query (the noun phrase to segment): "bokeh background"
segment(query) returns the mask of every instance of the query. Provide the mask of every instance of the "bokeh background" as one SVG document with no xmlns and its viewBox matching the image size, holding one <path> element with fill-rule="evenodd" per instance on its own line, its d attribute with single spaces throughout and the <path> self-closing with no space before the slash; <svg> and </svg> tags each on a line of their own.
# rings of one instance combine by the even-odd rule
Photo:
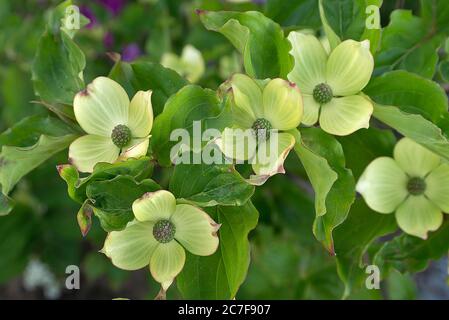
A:
<svg viewBox="0 0 449 320">
<path fill-rule="evenodd" d="M 159 288 L 146 270 L 127 272 L 117 269 L 100 252 L 105 236 L 96 220 L 87 238 L 82 237 L 76 221 L 77 205 L 68 198 L 65 185 L 56 172 L 55 165 L 67 162 L 67 155 L 64 151 L 30 174 L 17 185 L 12 195 L 16 203 L 14 211 L 7 216 L 0 217 L 0 299 L 109 299 L 119 297 L 135 299 L 153 299 Z M 297 26 L 312 29 L 319 28 L 320 22 L 315 0 L 266 0 L 242 1 L 196 0 L 191 1 L 173 0 L 85 0 L 75 2 L 91 22 L 77 34 L 77 42 L 86 55 L 87 63 L 85 74 L 86 83 L 99 75 L 107 75 L 114 64 L 107 52 L 119 52 L 125 61 L 143 59 L 160 62 L 166 53 L 180 54 L 188 43 L 201 51 L 206 67 L 198 82 L 202 86 L 215 89 L 230 75 L 241 70 L 240 58 L 226 39 L 217 33 L 209 32 L 200 24 L 195 12 L 197 8 L 212 10 L 259 10 L 283 26 Z M 276 176 L 256 191 L 254 202 L 260 213 L 260 224 L 251 234 L 252 260 L 247 279 L 236 299 L 339 299 L 344 291 L 336 272 L 335 261 L 313 237 L 311 229 L 314 213 L 311 189 L 304 179 L 304 173 L 298 162 L 289 158 L 286 163 L 288 176 Z M 27 116 L 47 112 L 45 108 L 35 103 L 30 70 L 38 40 L 44 29 L 49 9 L 57 5 L 60 1 L 42 0 L 1 0 L 0 5 L 0 133 Z M 382 283 L 382 289 L 354 292 L 349 299 L 449 299 L 447 260 L 433 262 L 427 271 L 413 276 L 393 274 Z M 385 0 L 382 9 L 382 25 L 388 24 L 389 14 L 395 8 L 418 9 L 418 1 Z M 65 289 L 66 269 L 69 265 L 79 266 L 81 273 L 81 286 L 79 290 Z M 295 11 L 290 9 L 295 1 L 310 6 L 311 10 Z M 169 292 L 168 298 L 179 298 L 174 285 Z M 166 181 L 168 177 L 163 175 L 159 179 Z"/>
</svg>

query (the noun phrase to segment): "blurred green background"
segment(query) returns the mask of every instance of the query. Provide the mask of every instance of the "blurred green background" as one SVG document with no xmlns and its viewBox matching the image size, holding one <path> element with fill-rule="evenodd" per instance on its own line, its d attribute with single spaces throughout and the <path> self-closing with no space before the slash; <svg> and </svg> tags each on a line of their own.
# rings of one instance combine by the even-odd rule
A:
<svg viewBox="0 0 449 320">
<path fill-rule="evenodd" d="M 146 270 L 127 272 L 117 269 L 100 252 L 105 236 L 96 220 L 87 238 L 82 237 L 76 221 L 77 205 L 68 198 L 65 184 L 58 176 L 55 165 L 67 162 L 67 155 L 64 151 L 30 174 L 17 185 L 12 195 L 17 205 L 11 214 L 0 218 L 0 299 L 109 299 L 117 297 L 136 299 L 153 299 L 159 288 Z M 76 2 L 83 14 L 91 20 L 90 24 L 78 33 L 76 40 L 88 58 L 85 76 L 86 84 L 99 75 L 107 75 L 114 64 L 106 52 L 119 52 L 124 60 L 144 59 L 160 62 L 164 54 L 169 52 L 180 55 L 185 45 L 189 44 L 201 51 L 207 69 L 198 82 L 202 86 L 215 89 L 231 74 L 241 69 L 240 58 L 226 39 L 217 33 L 209 32 L 200 24 L 195 12 L 196 8 L 212 10 L 259 10 L 282 25 L 316 29 L 321 26 L 315 0 L 261 0 L 244 3 L 235 1 L 201 0 L 186 1 L 176 0 L 92 0 Z M 305 174 L 296 161 L 287 161 L 288 177 L 276 176 L 256 191 L 254 202 L 261 214 L 259 226 L 251 234 L 252 260 L 247 279 L 236 299 L 340 299 L 343 287 L 336 272 L 335 261 L 314 238 L 311 231 L 314 213 L 311 189 L 303 178 Z M 1 0 L 0 5 L 0 132 L 27 116 L 47 112 L 45 108 L 35 103 L 30 70 L 38 40 L 44 29 L 49 9 L 57 5 L 60 1 L 40 0 Z M 393 273 L 380 290 L 368 290 L 354 293 L 350 299 L 377 299 L 448 298 L 448 291 L 444 287 L 444 261 L 433 266 L 429 271 L 414 278 Z M 66 269 L 69 265 L 79 266 L 81 273 L 81 287 L 78 291 L 65 289 Z M 416 10 L 418 1 L 384 1 L 382 12 L 383 25 L 387 24 L 390 11 L 401 5 Z M 294 2 L 303 2 L 313 8 L 305 15 L 289 9 Z M 178 294 L 174 285 L 169 291 L 169 298 L 178 298 Z"/>
</svg>

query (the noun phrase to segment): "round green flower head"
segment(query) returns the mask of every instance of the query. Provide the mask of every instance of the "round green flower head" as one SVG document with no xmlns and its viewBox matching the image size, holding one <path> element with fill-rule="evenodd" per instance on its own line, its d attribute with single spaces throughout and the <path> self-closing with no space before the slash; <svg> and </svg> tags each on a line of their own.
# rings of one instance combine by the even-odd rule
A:
<svg viewBox="0 0 449 320">
<path fill-rule="evenodd" d="M 394 150 L 394 158 L 380 157 L 371 162 L 362 175 L 357 184 L 357 190 L 364 198 L 370 208 L 384 214 L 395 212 L 396 219 L 400 228 L 407 233 L 425 239 L 429 231 L 435 231 L 441 226 L 443 219 L 443 212 L 449 213 L 449 164 L 441 161 L 440 157 L 408 138 L 404 138 L 399 141 Z"/>
<path fill-rule="evenodd" d="M 149 266 L 153 278 L 161 284 L 164 291 L 171 285 L 174 279 L 181 271 L 185 262 L 185 248 L 194 255 L 205 256 L 212 255 L 218 248 L 219 241 L 217 233 L 220 226 L 203 211 L 191 205 L 183 204 L 176 204 L 176 199 L 170 192 L 163 190 L 146 194 L 133 203 L 132 207 L 135 219 L 127 225 L 124 230 L 110 232 L 106 238 L 102 252 L 111 259 L 112 263 L 119 268 L 126 270 L 137 270 Z"/>
<path fill-rule="evenodd" d="M 146 154 L 149 144 L 149 137 L 153 121 L 153 113 L 151 101 L 151 91 L 138 91 L 130 102 L 127 93 L 117 82 L 105 77 L 98 77 L 82 91 L 75 96 L 74 103 L 74 111 L 76 119 L 81 127 L 87 134 L 75 140 L 69 147 L 69 160 L 80 172 L 92 172 L 95 165 L 100 162 L 106 162 L 111 163 L 132 157 L 136 158 Z"/>
<path fill-rule="evenodd" d="M 232 99 L 232 114 L 233 126 L 226 128 L 222 133 L 221 138 L 217 139 L 216 143 L 227 158 L 243 161 L 250 160 L 254 173 L 248 181 L 253 184 L 261 185 L 271 176 L 278 173 L 284 173 L 283 163 L 289 152 L 295 144 L 295 138 L 290 133 L 284 132 L 298 127 L 301 121 L 303 113 L 302 97 L 298 88 L 294 83 L 281 79 L 275 79 L 263 82 L 258 82 L 243 74 L 236 74 L 225 84 L 230 88 L 229 93 Z"/>
<path fill-rule="evenodd" d="M 369 81 L 374 67 L 374 61 L 369 49 L 369 40 L 359 42 L 351 40 L 342 41 L 329 55 L 318 39 L 314 36 L 298 32 L 291 32 L 288 37 L 292 45 L 292 54 L 296 64 L 288 76 L 289 80 L 297 84 L 303 93 L 304 105 L 304 117 L 301 123 L 311 126 L 318 122 L 323 130 L 331 134 L 342 136 L 350 134 L 362 128 L 368 128 L 373 109 L 372 103 L 360 94 Z"/>
</svg>

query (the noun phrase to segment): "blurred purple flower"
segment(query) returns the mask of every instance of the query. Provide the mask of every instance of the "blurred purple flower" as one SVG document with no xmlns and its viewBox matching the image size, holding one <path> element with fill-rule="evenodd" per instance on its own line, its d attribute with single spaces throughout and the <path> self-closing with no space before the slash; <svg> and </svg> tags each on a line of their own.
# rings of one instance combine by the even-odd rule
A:
<svg viewBox="0 0 449 320">
<path fill-rule="evenodd" d="M 87 26 L 85 27 L 89 29 L 95 26 L 98 22 L 92 10 L 87 6 L 84 5 L 80 7 L 80 12 L 90 20 L 89 24 L 85 25 Z"/>
<path fill-rule="evenodd" d="M 132 61 L 139 57 L 141 55 L 141 51 L 139 47 L 136 43 L 132 43 L 124 47 L 122 54 L 122 60 L 127 62 L 131 62 Z"/>
<path fill-rule="evenodd" d="M 97 0 L 97 2 L 98 2 L 111 12 L 112 14 L 116 16 L 117 15 L 121 12 L 126 3 L 126 0 Z"/>
<path fill-rule="evenodd" d="M 103 44 L 105 48 L 109 49 L 113 47 L 114 43 L 114 37 L 112 33 L 111 32 L 107 32 L 104 37 L 103 40 Z"/>
</svg>

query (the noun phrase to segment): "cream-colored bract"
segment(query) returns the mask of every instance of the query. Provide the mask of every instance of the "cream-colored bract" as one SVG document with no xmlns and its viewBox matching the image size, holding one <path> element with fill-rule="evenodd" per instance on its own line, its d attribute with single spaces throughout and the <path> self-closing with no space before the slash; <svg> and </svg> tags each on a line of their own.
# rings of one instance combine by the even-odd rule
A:
<svg viewBox="0 0 449 320">
<path fill-rule="evenodd" d="M 180 57 L 175 54 L 171 53 L 166 53 L 162 56 L 161 63 L 164 67 L 172 69 L 192 83 L 196 83 L 202 77 L 205 72 L 205 63 L 203 58 L 201 52 L 191 45 L 186 45 L 183 49 Z"/>
<path fill-rule="evenodd" d="M 295 64 L 293 69 L 288 75 L 288 79 L 298 85 L 304 96 L 304 117 L 301 123 L 311 126 L 318 122 L 323 130 L 334 135 L 343 136 L 348 135 L 362 128 L 367 128 L 373 111 L 372 103 L 360 94 L 361 90 L 367 85 L 373 72 L 374 60 L 369 50 L 369 40 L 359 42 L 352 40 L 346 40 L 341 43 L 328 55 L 321 42 L 315 36 L 299 32 L 291 32 L 288 37 L 292 45 L 290 53 L 294 56 Z M 314 99 L 314 89 L 321 84 L 326 84 L 331 89 L 333 97 L 329 102 L 321 104 Z"/>
<path fill-rule="evenodd" d="M 170 192 L 163 190 L 145 194 L 134 202 L 132 207 L 135 219 L 127 225 L 124 230 L 110 232 L 106 238 L 102 252 L 109 257 L 114 265 L 124 270 L 136 270 L 149 266 L 153 278 L 160 283 L 165 292 L 184 266 L 185 258 L 185 249 L 195 255 L 206 256 L 213 254 L 218 248 L 219 241 L 217 233 L 220 226 L 203 211 L 196 207 L 186 204 L 176 204 L 176 199 Z M 173 224 L 175 230 L 173 240 L 164 243 L 157 240 L 153 234 L 154 224 L 162 220 L 166 220 Z"/>
<path fill-rule="evenodd" d="M 151 101 L 152 91 L 138 91 L 131 101 L 123 88 L 116 82 L 106 77 L 98 77 L 81 92 L 76 95 L 74 101 L 74 110 L 75 116 L 80 126 L 87 134 L 74 141 L 69 148 L 69 160 L 80 172 L 92 172 L 95 165 L 100 162 L 106 162 L 110 163 L 132 157 L 137 158 L 146 154 L 153 122 L 153 113 Z M 129 143 L 121 149 L 114 143 L 111 137 L 114 127 L 123 125 L 129 128 L 132 136 Z"/>
<path fill-rule="evenodd" d="M 443 212 L 449 213 L 449 165 L 441 161 L 440 157 L 408 138 L 404 138 L 399 141 L 394 150 L 394 158 L 385 157 L 377 158 L 368 165 L 357 184 L 357 190 L 364 198 L 370 208 L 381 213 L 390 213 L 395 212 L 397 222 L 400 228 L 407 233 L 426 239 L 428 231 L 435 231 L 441 226 L 443 219 Z M 419 179 L 424 182 L 422 194 L 412 194 L 407 186 L 411 179 Z"/>
<path fill-rule="evenodd" d="M 236 74 L 226 83 L 230 88 L 229 93 L 233 99 L 232 110 L 233 127 L 224 129 L 220 138 L 215 141 L 222 152 L 227 158 L 238 160 L 251 160 L 253 170 L 255 174 L 247 181 L 256 185 L 261 185 L 270 177 L 278 173 L 284 173 L 283 163 L 289 152 L 295 144 L 295 139 L 290 133 L 284 132 L 298 127 L 303 116 L 303 101 L 301 93 L 296 85 L 283 79 L 272 79 L 264 84 L 258 83 L 247 75 L 241 74 Z M 272 134 L 265 140 L 257 141 L 252 129 L 257 120 L 268 121 Z M 262 151 L 268 151 L 263 155 Z"/>
</svg>

